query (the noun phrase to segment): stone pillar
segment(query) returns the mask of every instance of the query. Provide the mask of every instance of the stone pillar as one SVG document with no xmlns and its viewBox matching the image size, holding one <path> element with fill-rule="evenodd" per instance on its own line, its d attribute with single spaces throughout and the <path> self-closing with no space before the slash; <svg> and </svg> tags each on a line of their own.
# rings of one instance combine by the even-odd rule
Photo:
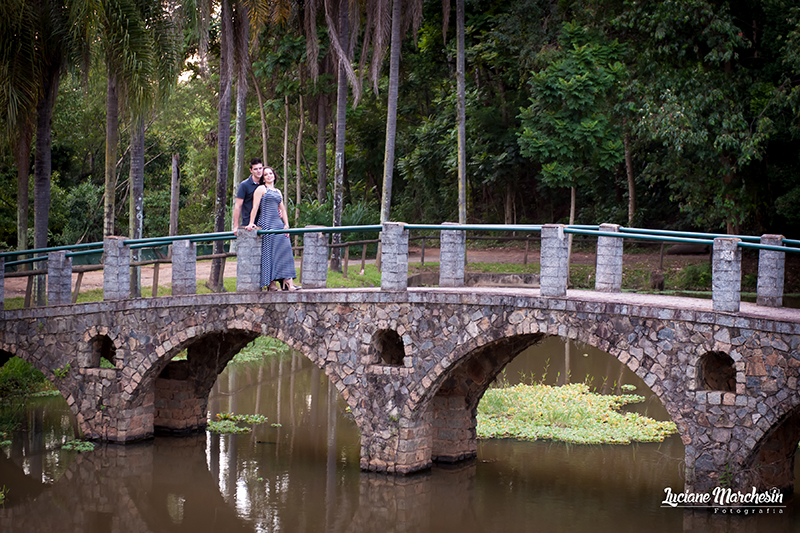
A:
<svg viewBox="0 0 800 533">
<path fill-rule="evenodd" d="M 237 281 L 236 292 L 255 292 L 260 290 L 261 254 L 261 246 L 262 236 L 258 236 L 256 229 L 250 230 L 240 227 L 237 233 L 236 243 L 237 265 Z"/>
<path fill-rule="evenodd" d="M 757 306 L 781 307 L 784 287 L 785 261 L 785 252 L 761 249 L 759 252 L 757 294 Z M 761 235 L 761 244 L 775 246 L 783 246 L 783 235 Z"/>
<path fill-rule="evenodd" d="M 440 268 L 439 285 L 442 287 L 462 287 L 464 283 L 465 259 L 465 231 L 461 230 L 442 230 L 440 240 Z M 444 225 L 455 225 L 455 223 L 444 222 Z"/>
<path fill-rule="evenodd" d="M 623 257 L 623 239 L 614 237 L 603 236 L 599 236 L 597 242 L 596 265 L 596 277 L 595 290 L 602 292 L 621 292 Z M 600 224 L 600 232 L 611 232 L 618 233 L 620 226 L 616 224 Z"/>
<path fill-rule="evenodd" d="M 187 239 L 173 241 L 172 250 L 172 296 L 188 295 L 192 295 L 196 294 L 196 244 Z"/>
<path fill-rule="evenodd" d="M 104 239 L 104 260 L 103 283 L 103 296 L 104 300 L 113 300 L 128 299 L 130 296 L 130 248 L 123 243 L 128 238 L 119 236 L 109 236 Z"/>
<path fill-rule="evenodd" d="M 411 419 L 401 418 L 398 422 L 388 424 L 383 432 L 373 428 L 373 435 L 362 431 L 360 466 L 362 470 L 392 473 L 405 474 L 429 468 L 432 464 L 431 453 L 430 416 L 426 414 L 418 419 Z M 386 413 L 380 413 L 381 422 L 386 423 Z"/>
<path fill-rule="evenodd" d="M 71 287 L 72 265 L 72 259 L 66 257 L 66 251 L 57 251 L 48 253 L 47 272 L 47 291 L 48 305 L 59 305 L 71 303 Z"/>
<path fill-rule="evenodd" d="M 568 283 L 568 237 L 564 231 L 564 225 L 556 224 L 547 224 L 542 227 L 541 234 L 541 251 L 540 262 L 541 266 L 540 279 L 540 291 L 542 296 L 555 297 L 565 296 Z"/>
<path fill-rule="evenodd" d="M 315 289 L 316 288 L 326 288 L 327 284 L 328 262 L 327 263 L 328 249 L 328 235 L 321 232 L 315 232 L 313 233 L 305 233 L 303 237 L 303 256 L 301 276 L 303 288 Z M 308 228 L 319 228 L 323 226 L 305 226 Z"/>
<path fill-rule="evenodd" d="M 407 290 L 408 266 L 408 231 L 404 227 L 404 223 L 392 222 L 384 222 L 381 234 L 381 261 L 382 265 L 381 278 L 381 289 L 385 291 L 403 291 Z"/>
<path fill-rule="evenodd" d="M 713 310 L 717 312 L 724 312 L 735 313 L 739 311 L 740 305 L 741 275 L 741 251 L 738 246 L 740 239 L 723 237 L 714 239 L 712 262 L 712 288 Z"/>
</svg>

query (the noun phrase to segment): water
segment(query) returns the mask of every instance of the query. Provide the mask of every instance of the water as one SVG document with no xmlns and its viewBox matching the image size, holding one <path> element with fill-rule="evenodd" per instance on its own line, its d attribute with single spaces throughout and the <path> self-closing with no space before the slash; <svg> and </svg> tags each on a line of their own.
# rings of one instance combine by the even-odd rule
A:
<svg viewBox="0 0 800 533">
<path fill-rule="evenodd" d="M 0 452 L 0 485 L 7 488 L 7 501 L 0 513 L 0 532 L 76 531 L 91 533 L 115 531 L 260 532 L 432 532 L 629 531 L 729 531 L 732 527 L 746 531 L 800 531 L 797 500 L 793 499 L 783 515 L 731 517 L 661 507 L 665 487 L 682 490 L 681 470 L 684 450 L 679 437 L 669 437 L 665 442 L 615 446 L 578 446 L 552 442 L 480 441 L 477 459 L 449 467 L 439 466 L 407 478 L 365 473 L 359 471 L 359 435 L 343 404 L 320 370 L 299 354 L 290 352 L 266 362 L 230 365 L 218 380 L 210 397 L 209 412 L 259 413 L 269 418 L 251 433 L 235 435 L 200 434 L 185 438 L 161 437 L 135 445 L 102 445 L 90 453 L 62 451 L 59 445 L 73 437 L 73 425 L 65 402 L 59 398 L 34 399 L 25 413 L 22 428 Z M 551 338 L 521 354 L 501 377 L 512 384 L 519 379 L 558 383 L 589 380 L 599 391 L 612 392 L 623 384 L 632 384 L 649 399 L 635 408 L 657 419 L 667 419 L 664 408 L 635 375 L 603 352 Z"/>
</svg>

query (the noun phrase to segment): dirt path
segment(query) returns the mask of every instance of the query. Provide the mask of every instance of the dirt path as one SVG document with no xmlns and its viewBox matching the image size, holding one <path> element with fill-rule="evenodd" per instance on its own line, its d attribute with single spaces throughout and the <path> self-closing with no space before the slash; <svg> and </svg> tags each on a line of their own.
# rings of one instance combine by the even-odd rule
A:
<svg viewBox="0 0 800 533">
<path fill-rule="evenodd" d="M 524 248 L 482 248 L 480 249 L 468 249 L 467 256 L 468 263 L 524 263 Z M 655 270 L 659 269 L 660 261 L 660 253 L 634 253 L 624 255 L 623 260 L 626 265 L 636 265 L 640 268 Z M 663 269 L 680 268 L 686 265 L 708 261 L 708 255 L 678 256 L 665 255 L 663 261 Z M 5 278 L 5 298 L 24 297 L 28 278 Z M 85 272 L 81 284 L 81 291 L 103 288 L 103 271 Z M 571 257 L 571 263 L 592 265 L 596 262 L 595 253 L 574 252 Z M 159 286 L 171 284 L 172 269 L 170 264 L 160 264 L 159 269 Z M 211 260 L 197 262 L 197 280 L 206 280 L 210 277 Z M 143 288 L 152 287 L 154 269 L 153 265 L 143 266 L 141 272 Z M 435 263 L 439 261 L 439 249 L 426 247 L 425 256 L 425 263 Z M 421 247 L 409 247 L 409 258 L 410 262 L 421 262 Z M 236 260 L 226 261 L 225 278 L 236 276 Z M 528 255 L 528 263 L 539 263 L 539 251 L 531 251 Z M 78 274 L 73 274 L 73 290 L 77 280 Z M 361 260 L 354 256 L 351 261 L 356 264 Z M 375 260 L 368 260 L 370 264 Z"/>
</svg>

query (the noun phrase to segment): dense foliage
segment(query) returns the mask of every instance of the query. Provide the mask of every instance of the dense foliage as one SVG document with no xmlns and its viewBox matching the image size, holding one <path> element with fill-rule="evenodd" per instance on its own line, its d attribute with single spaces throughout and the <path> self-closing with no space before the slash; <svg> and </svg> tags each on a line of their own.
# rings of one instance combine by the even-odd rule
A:
<svg viewBox="0 0 800 533">
<path fill-rule="evenodd" d="M 635 194 L 634 223 L 641 227 L 800 235 L 800 0 L 687 0 L 659 2 L 628 0 L 565 1 L 521 0 L 466 0 L 466 71 L 468 220 L 487 223 L 565 222 L 571 201 L 565 187 L 577 186 L 577 223 L 628 222 L 628 195 Z M 300 2 L 281 24 L 265 24 L 250 39 L 250 70 L 244 148 L 247 159 L 266 153 L 267 161 L 286 180 L 290 217 L 298 207 L 297 224 L 331 224 L 332 183 L 323 182 L 327 195 L 317 196 L 320 160 L 333 167 L 335 71 L 331 64 L 325 17 L 317 13 L 318 59 L 312 70 L 306 51 L 305 10 L 309 4 Z M 443 15 L 441 2 L 424 2 L 420 31 L 405 38 L 401 57 L 391 219 L 434 223 L 458 219 L 455 53 L 455 7 Z M 171 164 L 177 154 L 181 178 L 179 233 L 212 231 L 215 196 L 220 35 L 219 20 L 211 17 L 207 47 L 196 34 L 197 21 L 176 8 L 174 26 L 184 32 L 184 72 L 163 104 L 159 103 L 145 121 L 144 236 L 168 234 Z M 97 241 L 103 234 L 107 69 L 104 55 L 99 52 L 61 77 L 52 125 L 52 164 L 49 245 Z M 343 225 L 379 221 L 387 106 L 388 68 L 374 91 L 362 77 L 363 94 L 355 108 L 348 105 Z M 0 155 L 0 246 L 17 247 L 15 132 L 4 127 Z M 128 234 L 131 108 L 120 105 L 120 143 L 116 165 L 116 232 Z M 208 49 L 208 71 L 197 60 L 200 48 Z M 0 86 L 9 83 L 9 69 L 0 67 Z M 11 46 L 3 40 L 0 60 L 7 60 Z M 623 140 L 629 141 L 630 161 L 623 156 Z M 233 160 L 229 161 L 229 192 L 233 186 Z M 262 149 L 262 110 L 267 147 Z M 5 106 L 0 120 L 9 125 Z M 318 130 L 320 115 L 328 118 Z"/>
</svg>

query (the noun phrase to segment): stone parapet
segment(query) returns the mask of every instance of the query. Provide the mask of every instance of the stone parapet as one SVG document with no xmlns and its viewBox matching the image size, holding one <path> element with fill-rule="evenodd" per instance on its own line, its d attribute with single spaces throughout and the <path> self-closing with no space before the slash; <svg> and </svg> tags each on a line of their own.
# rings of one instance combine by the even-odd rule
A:
<svg viewBox="0 0 800 533">
<path fill-rule="evenodd" d="M 240 227 L 237 232 L 236 246 L 237 260 L 237 281 L 236 292 L 255 292 L 260 290 L 261 254 L 261 245 L 262 237 L 258 235 L 256 229 L 250 230 Z"/>
<path fill-rule="evenodd" d="M 108 236 L 104 240 L 103 300 L 120 300 L 129 298 L 131 293 L 130 286 L 130 248 L 124 244 L 126 237 L 116 236 Z"/>
<path fill-rule="evenodd" d="M 191 295 L 196 293 L 196 244 L 187 239 L 174 241 L 172 249 L 172 295 L 176 296 L 187 295 Z"/>
<path fill-rule="evenodd" d="M 760 249 L 759 253 L 757 291 L 757 304 L 761 306 L 774 307 L 782 307 L 785 275 L 785 252 Z M 773 246 L 783 246 L 783 235 L 762 235 L 760 240 L 761 244 Z"/>
<path fill-rule="evenodd" d="M 595 290 L 602 292 L 621 292 L 623 257 L 623 239 L 614 237 L 604 236 L 599 236 L 597 241 L 596 264 L 596 277 Z M 600 224 L 600 231 L 618 233 L 620 226 L 615 224 Z"/>
<path fill-rule="evenodd" d="M 739 311 L 741 298 L 741 250 L 738 246 L 739 238 L 714 238 L 712 261 L 712 298 L 714 311 L 719 312 L 735 313 Z"/>
<path fill-rule="evenodd" d="M 464 286 L 465 270 L 465 251 L 466 233 L 462 230 L 442 230 L 440 241 L 440 262 L 439 285 L 443 287 L 459 287 Z M 444 225 L 456 224 L 446 222 Z"/>
<path fill-rule="evenodd" d="M 568 237 L 564 231 L 564 225 L 548 224 L 542 227 L 541 234 L 541 257 L 540 290 L 542 296 L 553 297 L 565 297 L 568 284 L 568 256 L 569 250 Z"/>
<path fill-rule="evenodd" d="M 391 222 L 385 222 L 380 236 L 381 242 L 381 291 L 403 291 L 407 290 L 408 266 L 408 232 L 403 223 Z"/>
<path fill-rule="evenodd" d="M 321 232 L 314 232 L 312 233 L 305 233 L 303 237 L 303 258 L 301 275 L 302 277 L 302 287 L 308 289 L 325 288 L 327 284 L 328 262 L 327 264 L 328 252 L 328 235 Z M 321 226 L 307 226 L 307 228 L 316 228 Z"/>
</svg>

